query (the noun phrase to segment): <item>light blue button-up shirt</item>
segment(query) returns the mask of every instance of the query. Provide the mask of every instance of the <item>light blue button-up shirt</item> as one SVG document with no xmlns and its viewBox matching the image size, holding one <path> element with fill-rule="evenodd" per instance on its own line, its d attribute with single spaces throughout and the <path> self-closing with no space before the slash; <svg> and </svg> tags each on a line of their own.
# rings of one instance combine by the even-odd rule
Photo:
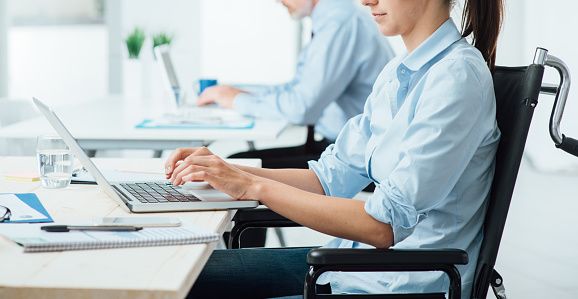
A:
<svg viewBox="0 0 578 299">
<path fill-rule="evenodd" d="M 247 89 L 252 93 L 238 95 L 234 102 L 234 108 L 243 114 L 250 116 L 285 119 L 291 123 L 301 125 L 315 124 L 316 131 L 329 140 L 335 140 L 339 132 L 350 118 L 361 113 L 372 86 L 380 71 L 393 56 L 393 52 L 367 12 L 363 11 L 350 0 L 320 0 L 314 9 L 311 16 L 314 36 L 309 45 L 300 52 L 295 77 L 286 84 Z"/>
<path fill-rule="evenodd" d="M 391 225 L 394 233 L 394 248 L 459 248 L 468 252 L 470 263 L 458 268 L 462 276 L 463 298 L 469 298 L 478 254 L 482 239 L 482 226 L 494 169 L 494 161 L 500 135 L 496 121 L 495 98 L 491 74 L 479 51 L 462 38 L 452 20 L 448 20 L 413 52 L 396 58 L 387 65 L 379 76 L 362 114 L 350 119 L 334 144 L 328 147 L 318 162 L 310 161 L 310 167 L 317 175 L 327 196 L 352 197 L 371 181 L 376 182 L 376 191 L 365 202 L 365 211 L 377 220 Z M 321 283 L 330 282 L 335 293 L 446 291 L 450 282 L 443 273 L 329 273 L 322 278 Z M 369 248 L 369 245 L 342 239 L 335 239 L 326 246 L 345 248 Z"/>
</svg>

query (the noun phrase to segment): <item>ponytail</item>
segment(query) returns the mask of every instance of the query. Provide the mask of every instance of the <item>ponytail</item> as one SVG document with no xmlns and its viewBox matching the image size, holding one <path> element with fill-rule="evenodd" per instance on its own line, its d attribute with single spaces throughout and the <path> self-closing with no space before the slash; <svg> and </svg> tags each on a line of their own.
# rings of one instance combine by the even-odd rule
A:
<svg viewBox="0 0 578 299">
<path fill-rule="evenodd" d="M 503 17 L 503 0 L 465 0 L 464 10 L 462 20 L 462 27 L 463 29 L 462 36 L 466 37 L 473 33 L 472 44 L 480 51 L 492 72 L 495 66 L 497 41 L 500 30 Z"/>
</svg>

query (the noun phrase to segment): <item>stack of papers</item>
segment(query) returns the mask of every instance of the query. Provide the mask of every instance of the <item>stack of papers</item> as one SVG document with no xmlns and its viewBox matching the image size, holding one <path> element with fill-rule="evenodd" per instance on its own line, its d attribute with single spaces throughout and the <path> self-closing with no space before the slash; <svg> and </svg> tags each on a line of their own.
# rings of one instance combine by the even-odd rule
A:
<svg viewBox="0 0 578 299">
<path fill-rule="evenodd" d="M 145 119 L 140 123 L 136 125 L 136 128 L 149 129 L 205 129 L 209 128 L 222 129 L 251 129 L 254 125 L 254 118 L 246 117 L 234 111 L 215 108 L 189 108 L 177 114 L 167 114 L 155 119 Z"/>
</svg>

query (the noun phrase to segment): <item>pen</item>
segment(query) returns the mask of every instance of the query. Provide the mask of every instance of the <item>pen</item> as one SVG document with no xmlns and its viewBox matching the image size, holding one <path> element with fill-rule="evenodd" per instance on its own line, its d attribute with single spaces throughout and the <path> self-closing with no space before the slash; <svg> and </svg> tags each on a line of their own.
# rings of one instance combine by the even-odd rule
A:
<svg viewBox="0 0 578 299">
<path fill-rule="evenodd" d="M 85 226 L 63 225 L 48 225 L 46 226 L 42 226 L 41 229 L 47 232 L 67 232 L 71 230 L 82 230 L 103 231 L 137 231 L 142 229 L 142 227 L 130 226 Z"/>
</svg>

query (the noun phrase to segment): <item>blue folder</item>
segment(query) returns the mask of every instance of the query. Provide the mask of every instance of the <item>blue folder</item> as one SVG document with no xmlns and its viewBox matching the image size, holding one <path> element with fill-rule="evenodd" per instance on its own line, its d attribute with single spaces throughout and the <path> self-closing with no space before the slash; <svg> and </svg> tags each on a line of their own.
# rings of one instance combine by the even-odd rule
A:
<svg viewBox="0 0 578 299">
<path fill-rule="evenodd" d="M 40 213 L 47 217 L 46 218 L 29 220 L 11 221 L 5 221 L 2 223 L 46 223 L 53 222 L 52 218 L 47 211 L 38 198 L 35 193 L 22 193 L 20 194 L 13 194 L 16 196 L 23 202 Z M 5 193 L 0 193 L 1 194 L 7 194 Z"/>
</svg>

